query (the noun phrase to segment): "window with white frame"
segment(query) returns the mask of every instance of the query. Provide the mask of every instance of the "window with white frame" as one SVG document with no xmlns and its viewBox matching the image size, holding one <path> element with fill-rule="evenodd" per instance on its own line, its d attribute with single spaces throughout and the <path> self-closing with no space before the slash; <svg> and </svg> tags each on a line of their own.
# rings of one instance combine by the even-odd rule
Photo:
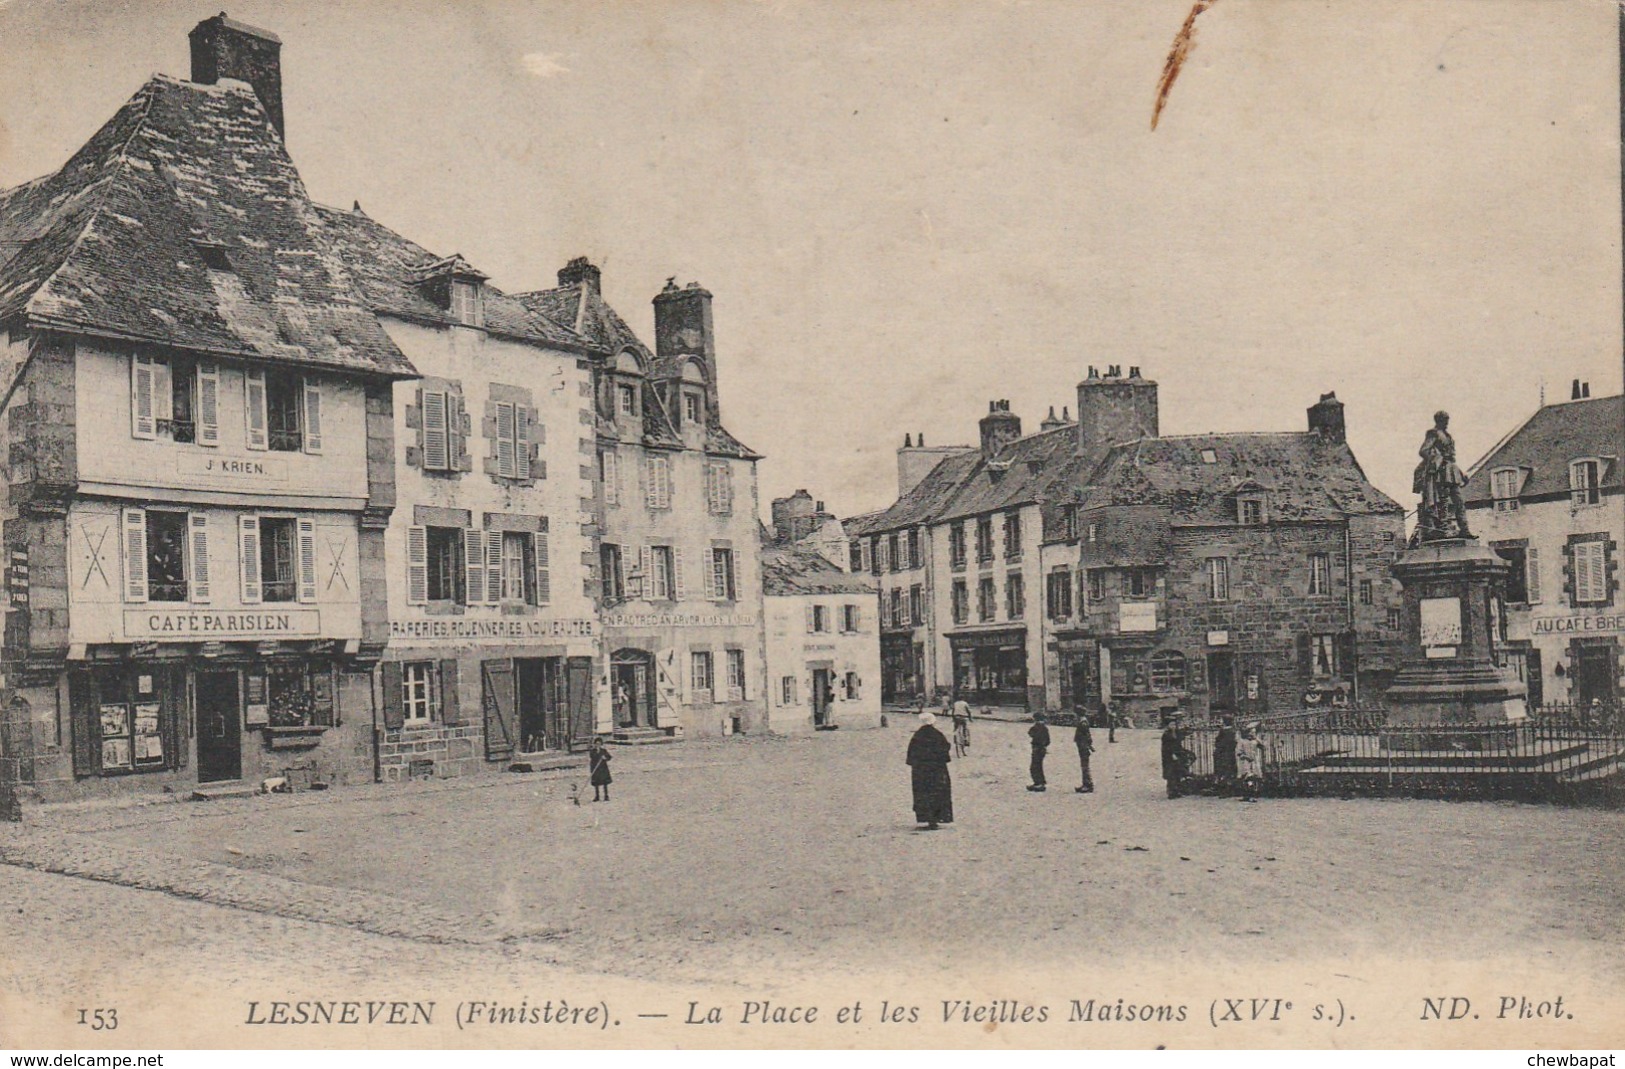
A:
<svg viewBox="0 0 1625 1069">
<path fill-rule="evenodd" d="M 922 584 L 915 584 L 910 587 L 909 597 L 910 615 L 910 623 L 916 626 L 922 625 L 924 621 L 924 592 Z"/>
<path fill-rule="evenodd" d="M 461 325 L 473 327 L 484 327 L 482 286 L 474 282 L 454 280 L 451 285 L 450 296 L 450 310 L 453 317 Z"/>
<path fill-rule="evenodd" d="M 785 705 L 794 705 L 799 703 L 797 677 L 790 675 L 781 678 L 781 703 Z"/>
<path fill-rule="evenodd" d="M 1573 461 L 1570 465 L 1570 482 L 1571 504 L 1576 507 L 1596 506 L 1601 502 L 1600 476 L 1602 463 L 1596 459 L 1581 459 Z"/>
<path fill-rule="evenodd" d="M 844 699 L 850 701 L 859 699 L 860 694 L 860 683 L 858 674 L 853 671 L 849 671 L 844 674 L 843 681 Z"/>
<path fill-rule="evenodd" d="M 1496 510 L 1501 511 L 1513 511 L 1519 508 L 1518 498 L 1522 481 L 1522 472 L 1516 468 L 1501 468 L 1491 472 L 1491 488 Z"/>
<path fill-rule="evenodd" d="M 888 609 L 887 620 L 892 628 L 904 627 L 903 610 L 903 590 L 899 587 L 893 587 L 888 593 Z"/>
<path fill-rule="evenodd" d="M 648 454 L 645 463 L 646 489 L 646 506 L 651 509 L 668 509 L 672 507 L 672 485 L 671 460 L 666 454 Z"/>
<path fill-rule="evenodd" d="M 730 515 L 733 510 L 733 491 L 732 468 L 725 462 L 708 462 L 705 469 L 707 502 L 708 512 L 713 515 Z"/>
<path fill-rule="evenodd" d="M 1229 576 L 1228 559 L 1223 557 L 1213 557 L 1206 560 L 1205 564 L 1208 598 L 1213 601 L 1226 601 L 1229 597 Z"/>
<path fill-rule="evenodd" d="M 1048 617 L 1053 620 L 1066 620 L 1072 616 L 1072 586 L 1071 571 L 1063 566 L 1050 571 L 1046 577 L 1046 598 Z"/>
<path fill-rule="evenodd" d="M 260 604 L 264 602 L 292 602 L 313 603 L 316 599 L 315 521 L 307 517 L 241 515 L 237 518 L 240 571 L 240 598 L 243 604 Z"/>
<path fill-rule="evenodd" d="M 635 383 L 627 382 L 621 382 L 616 385 L 617 410 L 622 415 L 633 417 L 637 416 L 639 411 L 639 389 Z"/>
<path fill-rule="evenodd" d="M 1243 525 L 1262 525 L 1264 521 L 1264 502 L 1262 498 L 1256 497 L 1246 497 L 1237 499 L 1238 522 Z"/>
<path fill-rule="evenodd" d="M 860 607 L 853 604 L 844 604 L 842 608 L 842 631 L 846 633 L 857 633 L 860 628 Z"/>
<path fill-rule="evenodd" d="M 714 669 L 712 652 L 708 650 L 691 650 L 691 673 L 690 677 L 691 689 L 696 692 L 711 692 L 714 684 Z"/>
<path fill-rule="evenodd" d="M 678 566 L 676 550 L 671 546 L 652 546 L 647 548 L 647 554 L 644 561 L 644 596 L 646 600 L 678 600 Z"/>
<path fill-rule="evenodd" d="M 507 602 L 524 603 L 530 600 L 527 596 L 528 550 L 531 539 L 526 532 L 502 532 L 500 536 L 501 563 L 500 568 L 501 599 Z"/>
<path fill-rule="evenodd" d="M 743 700 L 745 692 L 745 652 L 741 649 L 729 649 L 725 651 L 727 676 L 728 696 L 731 701 Z"/>
<path fill-rule="evenodd" d="M 1329 554 L 1315 553 L 1309 556 L 1310 571 L 1309 584 L 1309 594 L 1313 596 L 1323 596 L 1331 593 L 1331 571 Z"/>
<path fill-rule="evenodd" d="M 406 722 L 427 723 L 433 719 L 433 688 L 435 664 L 429 661 L 408 662 L 403 665 L 402 687 L 404 718 Z"/>
<path fill-rule="evenodd" d="M 495 401 L 495 433 L 491 446 L 496 463 L 496 474 L 500 479 L 530 480 L 530 410 L 525 406 L 509 401 Z"/>
<path fill-rule="evenodd" d="M 826 606 L 819 604 L 813 604 L 808 607 L 808 631 L 814 633 L 827 633 L 830 629 L 829 611 Z"/>
<path fill-rule="evenodd" d="M 1311 636 L 1310 643 L 1311 671 L 1314 677 L 1321 678 L 1336 676 L 1339 671 L 1337 636 L 1332 634 L 1316 634 Z"/>
<path fill-rule="evenodd" d="M 131 357 L 131 403 L 132 436 L 139 439 L 167 439 L 174 442 L 214 446 L 219 445 L 219 369 L 215 363 L 197 361 L 187 356 L 134 353 Z"/>
<path fill-rule="evenodd" d="M 704 422 L 704 398 L 702 394 L 693 390 L 685 390 L 683 394 L 683 415 L 685 423 L 696 426 L 702 426 Z"/>
<path fill-rule="evenodd" d="M 712 547 L 711 552 L 710 570 L 708 576 L 708 596 L 709 600 L 732 601 L 737 600 L 737 596 L 734 551 L 728 547 Z"/>
</svg>

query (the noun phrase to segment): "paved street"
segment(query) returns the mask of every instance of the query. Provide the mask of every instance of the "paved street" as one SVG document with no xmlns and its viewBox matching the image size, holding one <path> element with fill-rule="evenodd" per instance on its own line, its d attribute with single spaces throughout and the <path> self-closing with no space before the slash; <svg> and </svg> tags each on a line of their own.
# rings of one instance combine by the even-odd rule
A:
<svg viewBox="0 0 1625 1069">
<path fill-rule="evenodd" d="M 1053 970 L 1129 962 L 1275 964 L 1391 953 L 1471 961 L 1511 953 L 1530 962 L 1582 963 L 1588 974 L 1625 975 L 1618 920 L 1625 897 L 1613 862 L 1625 844 L 1625 814 L 1516 805 L 1364 800 L 1166 800 L 1157 774 L 1156 733 L 1130 730 L 1096 757 L 1097 794 L 1074 795 L 1076 767 L 1066 732 L 1058 730 L 1048 794 L 1027 793 L 1024 727 L 978 722 L 970 757 L 953 765 L 957 824 L 934 835 L 914 830 L 902 753 L 910 726 L 791 739 L 748 738 L 618 751 L 613 802 L 571 804 L 572 778 L 501 776 L 422 789 L 376 788 L 216 802 L 45 812 L 1 845 L 14 860 L 266 913 L 300 929 L 292 946 L 355 945 L 360 933 L 457 946 L 463 955 L 501 944 L 505 956 L 575 971 L 680 982 L 853 973 L 966 974 L 967 963 Z M 26 902 L 52 898 L 30 890 L 62 878 L 29 874 L 16 893 Z M 210 940 L 228 941 L 241 912 L 227 924 L 207 926 Z M 269 939 L 253 946 L 255 959 L 291 950 Z M 25 939 L 17 961 L 50 946 Z"/>
</svg>

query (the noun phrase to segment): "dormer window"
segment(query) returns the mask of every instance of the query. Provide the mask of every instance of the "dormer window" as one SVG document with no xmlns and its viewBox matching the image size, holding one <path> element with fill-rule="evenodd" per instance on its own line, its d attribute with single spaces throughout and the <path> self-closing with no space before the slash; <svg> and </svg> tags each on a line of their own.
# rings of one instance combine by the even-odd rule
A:
<svg viewBox="0 0 1625 1069">
<path fill-rule="evenodd" d="M 1601 501 L 1600 479 L 1601 471 L 1601 461 L 1593 458 L 1574 460 L 1570 465 L 1570 481 L 1571 503 L 1573 507 L 1583 507 L 1599 505 Z"/>
<path fill-rule="evenodd" d="M 1210 448 L 1202 449 L 1200 454 L 1203 464 L 1215 464 L 1217 461 L 1217 455 L 1215 450 Z"/>
<path fill-rule="evenodd" d="M 629 383 L 621 383 L 616 386 L 617 409 L 620 414 L 635 417 L 638 413 L 638 390 L 635 384 Z"/>
<path fill-rule="evenodd" d="M 1500 511 L 1516 511 L 1519 507 L 1518 498 L 1522 482 L 1522 471 L 1516 468 L 1495 469 L 1491 474 L 1491 486 L 1495 510 Z"/>
<path fill-rule="evenodd" d="M 234 270 L 225 246 L 219 243 L 198 241 L 193 243 L 194 248 L 205 267 L 211 270 L 230 272 Z"/>
<path fill-rule="evenodd" d="M 450 311 L 457 322 L 465 326 L 480 328 L 484 326 L 482 286 L 477 282 L 458 280 L 453 280 L 450 291 L 451 301 Z"/>
<path fill-rule="evenodd" d="M 1237 499 L 1237 523 L 1246 526 L 1258 526 L 1265 524 L 1265 503 L 1263 497 L 1242 497 Z"/>
</svg>

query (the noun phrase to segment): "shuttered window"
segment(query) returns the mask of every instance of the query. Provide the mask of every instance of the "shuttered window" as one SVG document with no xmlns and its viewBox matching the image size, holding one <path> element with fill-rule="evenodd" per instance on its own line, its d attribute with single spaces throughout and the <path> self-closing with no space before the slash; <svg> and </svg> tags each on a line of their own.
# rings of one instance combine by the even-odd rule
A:
<svg viewBox="0 0 1625 1069">
<path fill-rule="evenodd" d="M 544 530 L 533 533 L 532 537 L 535 566 L 535 603 L 541 606 L 547 606 L 551 601 L 549 537 L 544 521 Z"/>
<path fill-rule="evenodd" d="M 498 476 L 510 479 L 516 478 L 517 468 L 518 434 L 517 426 L 518 418 L 516 406 L 509 402 L 499 402 L 495 404 L 496 412 L 496 440 Z"/>
<path fill-rule="evenodd" d="M 618 506 L 620 502 L 620 473 L 617 452 L 612 448 L 601 453 L 601 473 L 605 504 L 609 506 Z"/>
<path fill-rule="evenodd" d="M 322 389 L 318 383 L 307 377 L 303 383 L 304 416 L 303 435 L 303 451 L 308 454 L 321 454 L 323 450 L 323 430 Z"/>
<path fill-rule="evenodd" d="M 209 525 L 207 515 L 200 512 L 193 512 L 188 519 L 190 558 L 190 601 L 199 604 L 209 604 L 212 597 L 210 575 L 210 554 L 208 540 Z"/>
<path fill-rule="evenodd" d="M 245 372 L 245 417 L 246 447 L 251 450 L 266 450 L 268 446 L 268 421 L 265 370 L 257 368 L 247 368 Z"/>
<path fill-rule="evenodd" d="M 1607 568 L 1606 542 L 1599 540 L 1572 543 L 1573 602 L 1577 605 L 1593 605 L 1604 604 L 1609 601 L 1609 586 Z"/>
<path fill-rule="evenodd" d="M 137 353 L 131 356 L 131 406 L 132 436 L 138 439 L 155 439 L 157 418 L 156 407 L 156 370 L 152 357 Z"/>
<path fill-rule="evenodd" d="M 730 515 L 733 509 L 733 489 L 731 468 L 725 462 L 713 462 L 706 465 L 706 484 L 708 511 L 715 515 Z"/>
<path fill-rule="evenodd" d="M 439 390 L 424 390 L 422 395 L 421 422 L 423 448 L 422 455 L 424 470 L 444 471 L 450 468 L 448 419 L 449 415 L 448 394 Z"/>
<path fill-rule="evenodd" d="M 463 531 L 464 549 L 463 558 L 466 569 L 465 586 L 468 604 L 481 604 L 491 600 L 500 601 L 500 558 L 497 562 L 497 598 L 490 598 L 491 591 L 487 584 L 488 548 L 485 532 L 478 529 L 470 528 Z"/>
<path fill-rule="evenodd" d="M 219 413 L 220 385 L 219 368 L 215 363 L 201 362 L 197 365 L 196 410 L 196 443 L 206 446 L 218 446 L 220 439 Z"/>
<path fill-rule="evenodd" d="M 146 523 L 145 509 L 128 508 L 123 510 L 121 527 L 125 582 L 125 602 L 143 603 L 148 600 Z"/>
<path fill-rule="evenodd" d="M 1528 602 L 1533 604 L 1541 602 L 1541 581 L 1539 554 L 1538 549 L 1531 545 L 1526 552 L 1525 564 L 1526 568 L 1526 589 Z"/>
<path fill-rule="evenodd" d="M 255 516 L 240 516 L 238 524 L 240 571 L 240 596 L 244 604 L 261 604 L 263 597 L 261 578 L 261 547 L 259 519 Z"/>
<path fill-rule="evenodd" d="M 672 488 L 671 467 L 670 458 L 663 454 L 653 454 L 646 457 L 646 504 L 649 509 L 667 509 L 671 508 Z"/>
<path fill-rule="evenodd" d="M 427 566 L 427 528 L 422 526 L 410 526 L 407 533 L 407 600 L 409 604 L 425 604 L 428 599 Z"/>
</svg>

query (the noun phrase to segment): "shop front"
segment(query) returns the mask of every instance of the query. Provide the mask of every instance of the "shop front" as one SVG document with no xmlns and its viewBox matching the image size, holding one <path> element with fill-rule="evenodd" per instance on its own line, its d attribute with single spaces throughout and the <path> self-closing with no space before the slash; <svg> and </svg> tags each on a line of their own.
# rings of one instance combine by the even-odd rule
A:
<svg viewBox="0 0 1625 1069">
<path fill-rule="evenodd" d="M 1027 683 L 1026 635 L 1024 627 L 1002 630 L 948 635 L 954 665 L 955 697 L 980 705 L 1014 707 L 1025 707 L 1028 698 Z"/>
<path fill-rule="evenodd" d="M 924 695 L 924 645 L 915 642 L 912 630 L 885 634 L 880 637 L 882 702 L 888 704 L 902 704 L 910 702 Z"/>
<path fill-rule="evenodd" d="M 1052 659 L 1058 686 L 1058 711 L 1066 713 L 1086 712 L 1092 717 L 1097 713 L 1101 699 L 1098 641 L 1079 632 L 1057 634 L 1050 644 L 1049 654 Z"/>
</svg>

